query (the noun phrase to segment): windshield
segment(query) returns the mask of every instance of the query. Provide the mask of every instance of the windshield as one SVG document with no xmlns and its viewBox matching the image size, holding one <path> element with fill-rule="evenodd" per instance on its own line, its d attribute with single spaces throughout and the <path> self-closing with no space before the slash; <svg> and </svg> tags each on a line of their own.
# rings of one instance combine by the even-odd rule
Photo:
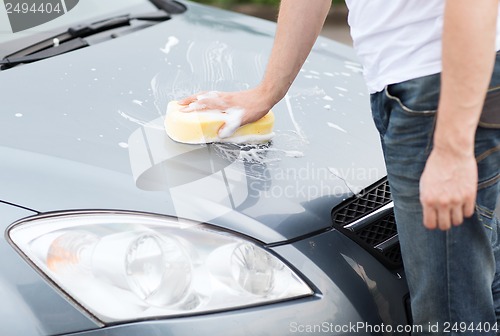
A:
<svg viewBox="0 0 500 336">
<path fill-rule="evenodd" d="M 155 10 L 155 8 L 149 1 L 145 0 L 80 0 L 75 7 L 64 14 L 50 21 L 28 29 L 14 33 L 12 31 L 7 10 L 11 13 L 16 12 L 16 8 L 14 4 L 20 3 L 20 1 L 15 1 L 3 0 L 5 6 L 0 6 L 0 56 L 3 56 L 26 45 L 53 35 L 70 26 L 83 22 L 88 22 L 120 14 L 125 14 L 133 12 L 142 12 Z M 32 10 L 30 7 L 18 7 L 17 12 L 20 16 L 24 9 Z"/>
</svg>

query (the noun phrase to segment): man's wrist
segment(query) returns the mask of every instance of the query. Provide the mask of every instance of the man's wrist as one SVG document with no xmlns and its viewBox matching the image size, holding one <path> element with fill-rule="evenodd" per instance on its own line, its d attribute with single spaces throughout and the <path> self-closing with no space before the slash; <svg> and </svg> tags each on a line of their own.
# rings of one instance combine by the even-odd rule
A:
<svg viewBox="0 0 500 336">
<path fill-rule="evenodd" d="M 433 141 L 433 147 L 436 149 L 445 151 L 456 156 L 469 156 L 474 154 L 474 132 L 457 132 L 449 131 L 451 132 L 436 130 Z"/>
<path fill-rule="evenodd" d="M 481 106 L 460 104 L 457 100 L 451 100 L 447 99 L 447 95 L 442 94 L 440 98 L 440 102 L 437 115 L 436 126 L 433 139 L 434 143 L 434 147 L 438 147 L 449 151 L 455 154 L 465 154 L 469 155 L 474 153 L 475 134 L 479 120 Z"/>
<path fill-rule="evenodd" d="M 268 83 L 264 82 L 259 85 L 256 88 L 262 100 L 268 104 L 268 105 L 273 106 L 279 102 L 285 95 L 289 87 L 284 88 L 282 84 L 281 86 L 277 83 Z"/>
</svg>

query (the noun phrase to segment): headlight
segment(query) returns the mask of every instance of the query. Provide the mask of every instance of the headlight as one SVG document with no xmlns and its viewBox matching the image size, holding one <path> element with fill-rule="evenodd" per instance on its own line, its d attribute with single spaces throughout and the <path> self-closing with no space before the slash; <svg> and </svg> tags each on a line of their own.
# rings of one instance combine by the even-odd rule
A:
<svg viewBox="0 0 500 336">
<path fill-rule="evenodd" d="M 161 316 L 174 316 L 230 309 L 279 301 L 310 295 L 312 291 L 297 274 L 275 256 L 254 243 L 239 236 L 197 223 L 161 216 L 121 212 L 77 212 L 35 217 L 15 224 L 9 231 L 9 235 L 14 244 L 51 280 L 79 304 L 104 323 Z"/>
</svg>

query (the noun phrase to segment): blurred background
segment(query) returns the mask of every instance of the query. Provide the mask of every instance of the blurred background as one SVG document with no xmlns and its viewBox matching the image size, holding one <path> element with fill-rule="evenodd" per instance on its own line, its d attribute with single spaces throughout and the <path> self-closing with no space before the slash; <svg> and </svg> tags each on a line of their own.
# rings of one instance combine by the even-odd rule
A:
<svg viewBox="0 0 500 336">
<path fill-rule="evenodd" d="M 280 0 L 193 0 L 193 1 L 235 11 L 269 20 L 276 20 Z M 331 9 L 324 26 L 321 35 L 352 46 L 352 41 L 349 32 L 349 28 L 347 24 L 347 9 L 344 0 L 333 0 Z"/>
</svg>

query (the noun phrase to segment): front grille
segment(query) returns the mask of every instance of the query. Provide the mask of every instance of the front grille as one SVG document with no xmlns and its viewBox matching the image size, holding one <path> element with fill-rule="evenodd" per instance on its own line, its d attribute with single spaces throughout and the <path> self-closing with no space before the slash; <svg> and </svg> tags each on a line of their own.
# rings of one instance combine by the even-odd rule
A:
<svg viewBox="0 0 500 336">
<path fill-rule="evenodd" d="M 368 251 L 386 266 L 393 269 L 402 267 L 402 260 L 393 209 L 388 205 L 392 202 L 390 189 L 387 180 L 383 179 L 362 191 L 361 193 L 352 197 L 333 209 L 332 214 L 333 226 L 353 240 Z"/>
<path fill-rule="evenodd" d="M 397 233 L 394 217 L 393 213 L 390 214 L 364 227 L 357 232 L 358 237 L 362 240 L 367 244 L 371 246 L 376 246 L 381 243 L 385 241 L 389 238 L 395 236 Z"/>
<path fill-rule="evenodd" d="M 384 257 L 393 265 L 397 265 L 399 268 L 402 264 L 402 259 L 400 245 L 396 244 L 389 249 L 384 252 Z"/>
<path fill-rule="evenodd" d="M 347 225 L 388 204 L 391 200 L 391 194 L 389 185 L 387 180 L 383 179 L 360 193 L 354 197 L 341 204 L 341 206 L 334 209 L 332 217 L 334 224 L 342 226 Z"/>
</svg>

